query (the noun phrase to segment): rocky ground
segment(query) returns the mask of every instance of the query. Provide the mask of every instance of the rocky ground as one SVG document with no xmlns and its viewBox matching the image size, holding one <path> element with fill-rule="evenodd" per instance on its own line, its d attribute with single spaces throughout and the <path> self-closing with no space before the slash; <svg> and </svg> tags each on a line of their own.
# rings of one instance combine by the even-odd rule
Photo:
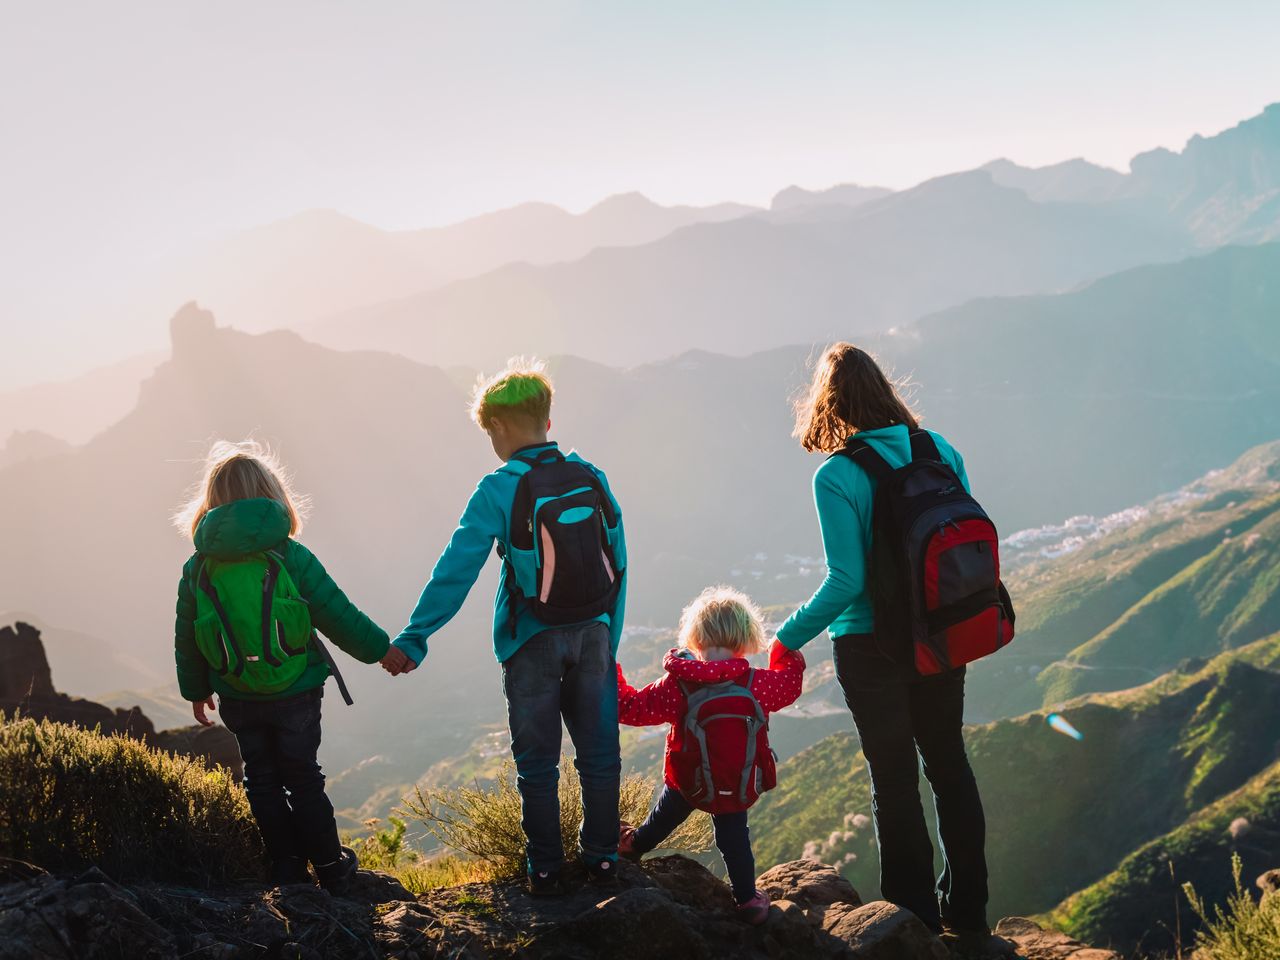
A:
<svg viewBox="0 0 1280 960">
<path fill-rule="evenodd" d="M 704 868 L 686 857 L 670 856 L 622 866 L 615 886 L 605 889 L 580 882 L 563 898 L 532 899 L 515 882 L 472 884 L 435 890 L 416 898 L 386 874 L 362 871 L 349 894 L 336 898 L 313 886 L 292 886 L 267 890 L 250 886 L 214 891 L 152 885 L 119 885 L 95 868 L 75 877 L 56 876 L 14 861 L 0 862 L 0 960 L 47 958 L 158 960 L 237 960 L 241 958 L 288 958 L 302 960 L 373 958 L 531 958 L 537 960 L 676 958 L 680 960 L 842 958 L 853 960 L 948 960 L 948 951 L 914 916 L 882 901 L 863 904 L 855 890 L 832 869 L 807 860 L 772 867 L 758 882 L 775 900 L 769 921 L 755 929 L 737 920 L 727 887 Z M 1120 960 L 1111 951 L 1091 949 L 1022 919 L 1003 920 L 999 931 L 1017 944 L 1025 960 Z"/>
</svg>

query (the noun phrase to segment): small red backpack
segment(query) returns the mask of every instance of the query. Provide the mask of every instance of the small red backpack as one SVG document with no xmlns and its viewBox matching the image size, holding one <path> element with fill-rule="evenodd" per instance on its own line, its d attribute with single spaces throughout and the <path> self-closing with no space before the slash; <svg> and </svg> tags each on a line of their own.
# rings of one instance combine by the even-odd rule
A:
<svg viewBox="0 0 1280 960">
<path fill-rule="evenodd" d="M 744 811 L 750 808 L 762 794 L 776 785 L 776 758 L 769 745 L 767 716 L 750 687 L 755 673 L 753 669 L 734 679 L 704 684 L 680 680 L 680 686 L 686 697 L 686 712 L 680 725 L 681 747 L 668 756 L 668 763 L 683 796 L 696 808 L 714 814 Z"/>
</svg>

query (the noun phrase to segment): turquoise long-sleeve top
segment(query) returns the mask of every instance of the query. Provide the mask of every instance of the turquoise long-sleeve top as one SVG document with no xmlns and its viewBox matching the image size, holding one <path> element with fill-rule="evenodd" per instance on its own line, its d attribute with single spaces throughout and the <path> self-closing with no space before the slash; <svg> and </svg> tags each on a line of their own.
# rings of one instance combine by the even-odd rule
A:
<svg viewBox="0 0 1280 960">
<path fill-rule="evenodd" d="M 797 650 L 826 629 L 832 637 L 873 632 L 874 620 L 867 578 L 867 559 L 872 535 L 872 507 L 876 480 L 845 456 L 832 456 L 823 462 L 813 475 L 813 493 L 820 526 L 827 569 L 825 579 L 809 600 L 793 613 L 777 631 L 777 639 L 786 647 Z M 857 433 L 858 438 L 865 440 L 895 469 L 905 465 L 911 458 L 908 427 L 896 425 Z M 942 436 L 929 430 L 942 457 L 955 471 L 967 491 L 969 482 L 961 456 Z"/>
<path fill-rule="evenodd" d="M 498 541 L 509 551 L 511 511 L 521 472 L 507 463 L 483 477 L 470 498 L 452 537 L 438 560 L 407 624 L 393 643 L 419 665 L 427 654 L 428 639 L 457 614 Z M 540 621 L 524 603 L 518 603 L 515 636 L 511 635 L 510 598 L 506 582 L 510 570 L 503 563 L 494 603 L 493 648 L 499 663 L 506 660 L 535 635 L 553 626 Z M 623 626 L 627 581 L 627 562 L 621 510 L 603 472 L 571 451 L 565 459 L 585 465 L 596 474 L 617 515 L 616 537 L 610 536 L 618 569 L 624 571 L 613 610 L 592 619 L 609 625 L 613 650 L 616 655 Z M 558 447 L 554 441 L 515 451 L 524 457 Z"/>
</svg>

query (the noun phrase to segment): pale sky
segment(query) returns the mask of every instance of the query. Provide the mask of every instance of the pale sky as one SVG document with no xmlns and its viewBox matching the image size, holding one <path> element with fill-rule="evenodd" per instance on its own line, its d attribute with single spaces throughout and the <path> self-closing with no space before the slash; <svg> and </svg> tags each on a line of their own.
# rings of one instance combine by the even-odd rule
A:
<svg viewBox="0 0 1280 960">
<path fill-rule="evenodd" d="M 1280 99 L 1280 5 L 1273 2 L 904 2 L 516 0 L 509 2 L 182 2 L 0 2 L 0 388 L 79 371 L 164 342 L 166 316 L 119 320 L 107 306 L 165 256 L 216 236 L 321 206 L 393 229 L 440 224 L 527 200 L 545 200 L 579 211 L 612 193 L 638 190 L 663 203 L 765 202 L 781 187 L 856 182 L 901 187 L 1002 156 L 1035 166 L 1077 156 L 1124 169 L 1131 154 L 1159 145 L 1178 149 L 1192 133 L 1216 133 Z"/>
</svg>

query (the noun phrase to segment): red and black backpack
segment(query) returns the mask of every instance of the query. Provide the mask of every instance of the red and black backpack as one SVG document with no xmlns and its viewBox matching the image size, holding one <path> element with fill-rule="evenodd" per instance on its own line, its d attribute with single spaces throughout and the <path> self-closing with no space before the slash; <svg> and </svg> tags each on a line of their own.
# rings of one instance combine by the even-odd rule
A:
<svg viewBox="0 0 1280 960">
<path fill-rule="evenodd" d="M 1009 594 L 1000 580 L 997 529 L 982 507 L 965 489 L 955 471 L 942 459 L 933 437 L 922 428 L 910 431 L 911 462 L 895 470 L 865 441 L 854 436 L 837 455 L 846 456 L 876 479 L 869 561 L 869 585 L 873 604 L 877 645 L 884 655 L 926 676 L 945 672 L 995 652 L 1013 640 L 1015 615 Z"/>
</svg>

